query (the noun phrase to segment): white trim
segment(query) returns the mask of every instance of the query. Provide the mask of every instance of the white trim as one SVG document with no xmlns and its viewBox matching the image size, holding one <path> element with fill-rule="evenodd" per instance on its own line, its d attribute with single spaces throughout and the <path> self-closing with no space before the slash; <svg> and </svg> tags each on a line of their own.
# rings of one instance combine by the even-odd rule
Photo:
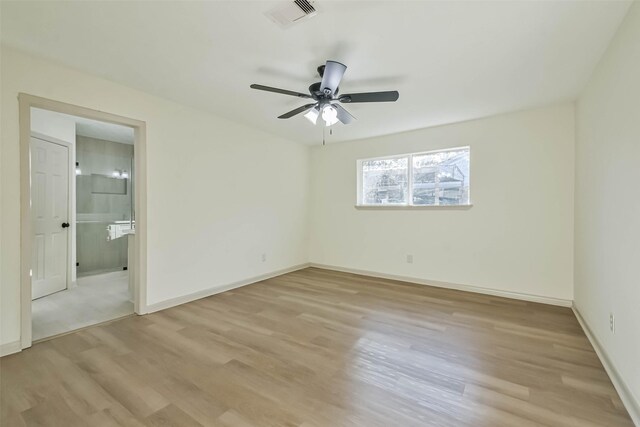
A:
<svg viewBox="0 0 640 427">
<path fill-rule="evenodd" d="M 358 204 L 353 207 L 359 210 L 431 210 L 466 210 L 472 208 L 473 204 L 444 205 L 418 205 L 396 204 Z"/>
<path fill-rule="evenodd" d="M 436 287 L 463 291 L 527 301 L 552 305 L 566 307 L 572 307 L 574 301 L 570 300 L 529 294 L 522 293 L 461 284 L 430 280 L 419 278 L 389 274 L 385 273 L 341 267 L 311 262 L 309 266 L 323 269 L 349 273 L 373 277 L 400 281 Z"/>
<path fill-rule="evenodd" d="M 16 353 L 21 352 L 22 349 L 20 340 L 19 340 L 11 342 L 0 345 L 0 357 L 1 357 Z"/>
<path fill-rule="evenodd" d="M 359 161 L 378 160 L 382 160 L 398 158 L 416 155 L 423 155 L 427 154 L 444 152 L 465 149 L 470 149 L 471 145 L 461 145 L 463 146 L 458 146 L 446 148 L 439 148 L 431 150 L 414 152 L 406 152 L 402 153 L 383 156 L 377 156 L 359 159 Z"/>
<path fill-rule="evenodd" d="M 407 182 L 408 186 L 407 193 L 407 201 L 406 206 L 413 206 L 413 192 L 414 182 L 413 159 L 413 154 L 410 154 L 408 158 L 408 168 L 407 172 L 408 174 L 407 178 L 408 178 Z M 362 203 L 363 199 L 359 199 L 360 204 L 367 205 L 364 203 Z"/>
<path fill-rule="evenodd" d="M 231 290 L 282 275 L 309 267 L 309 263 L 303 263 L 257 276 L 223 285 L 210 288 L 186 295 L 151 304 L 146 307 L 146 313 L 151 313 L 187 303 Z"/>
<path fill-rule="evenodd" d="M 39 139 L 43 141 L 52 143 L 60 145 L 71 148 L 74 147 L 73 143 L 63 140 L 35 131 L 31 131 L 31 136 L 34 138 Z"/>
<path fill-rule="evenodd" d="M 640 427 L 640 401 L 636 398 L 631 390 L 627 386 L 623 378 L 619 373 L 605 351 L 604 347 L 602 347 L 575 305 L 573 305 L 572 309 L 576 318 L 599 358 L 620 397 L 632 420 L 637 427 Z"/>
</svg>

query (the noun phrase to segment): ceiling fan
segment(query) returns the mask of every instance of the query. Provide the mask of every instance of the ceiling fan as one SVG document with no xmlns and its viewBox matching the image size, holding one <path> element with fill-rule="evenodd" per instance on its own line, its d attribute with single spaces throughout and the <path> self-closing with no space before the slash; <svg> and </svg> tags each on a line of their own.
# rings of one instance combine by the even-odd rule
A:
<svg viewBox="0 0 640 427">
<path fill-rule="evenodd" d="M 347 68 L 345 65 L 336 61 L 328 60 L 325 65 L 318 66 L 318 72 L 323 81 L 309 85 L 309 94 L 256 84 L 249 85 L 254 89 L 272 92 L 314 100 L 314 102 L 302 106 L 279 116 L 278 119 L 287 119 L 304 112 L 304 116 L 315 125 L 320 114 L 326 126 L 334 125 L 339 121 L 346 125 L 356 119 L 340 103 L 392 102 L 396 102 L 399 97 L 398 91 L 371 92 L 346 94 L 339 95 L 339 85 Z"/>
</svg>

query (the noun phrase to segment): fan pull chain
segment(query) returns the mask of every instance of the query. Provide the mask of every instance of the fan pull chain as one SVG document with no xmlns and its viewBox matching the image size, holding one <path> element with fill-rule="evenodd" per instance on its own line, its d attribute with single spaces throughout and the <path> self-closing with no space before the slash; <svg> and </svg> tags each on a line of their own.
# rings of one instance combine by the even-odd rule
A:
<svg viewBox="0 0 640 427">
<path fill-rule="evenodd" d="M 325 131 L 326 127 L 321 128 L 323 129 L 323 136 L 322 145 L 324 146 L 326 145 L 325 136 Z M 332 128 L 330 128 L 330 136 L 332 136 L 333 135 Z"/>
</svg>

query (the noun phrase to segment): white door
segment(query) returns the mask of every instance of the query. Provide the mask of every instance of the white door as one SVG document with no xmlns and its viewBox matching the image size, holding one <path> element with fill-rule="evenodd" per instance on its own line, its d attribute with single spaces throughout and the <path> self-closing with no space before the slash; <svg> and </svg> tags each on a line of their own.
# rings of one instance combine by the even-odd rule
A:
<svg viewBox="0 0 640 427">
<path fill-rule="evenodd" d="M 33 249 L 31 270 L 32 278 L 32 299 L 36 299 L 67 288 L 67 276 L 69 221 L 69 147 L 31 137 L 31 181 Z"/>
</svg>

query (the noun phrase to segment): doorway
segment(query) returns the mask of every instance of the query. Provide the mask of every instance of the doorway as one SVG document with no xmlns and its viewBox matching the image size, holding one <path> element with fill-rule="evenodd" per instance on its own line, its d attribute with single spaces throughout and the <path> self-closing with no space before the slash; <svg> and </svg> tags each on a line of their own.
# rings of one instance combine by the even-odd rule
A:
<svg viewBox="0 0 640 427">
<path fill-rule="evenodd" d="M 21 189 L 21 347 L 26 348 L 36 341 L 135 313 L 146 313 L 146 227 L 145 126 L 144 122 L 20 93 Z"/>
</svg>

